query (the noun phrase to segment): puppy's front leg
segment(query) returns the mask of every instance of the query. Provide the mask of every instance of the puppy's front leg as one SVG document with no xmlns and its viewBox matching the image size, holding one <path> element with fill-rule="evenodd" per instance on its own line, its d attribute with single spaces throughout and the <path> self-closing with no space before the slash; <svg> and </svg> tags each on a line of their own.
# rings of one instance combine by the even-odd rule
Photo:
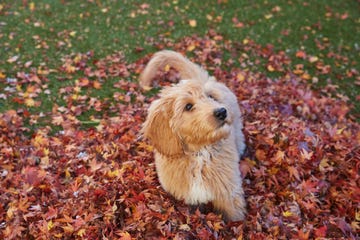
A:
<svg viewBox="0 0 360 240">
<path fill-rule="evenodd" d="M 242 188 L 235 189 L 232 195 L 227 197 L 224 196 L 220 199 L 216 199 L 213 203 L 215 208 L 225 213 L 225 218 L 228 220 L 233 221 L 237 221 L 244 220 L 246 212 L 246 204 L 243 191 Z"/>
<path fill-rule="evenodd" d="M 210 206 L 208 205 L 210 204 L 204 203 L 199 203 L 201 204 L 193 205 L 189 205 L 190 209 L 190 213 L 195 213 L 197 209 L 203 214 L 207 214 L 208 213 L 212 210 Z"/>
</svg>

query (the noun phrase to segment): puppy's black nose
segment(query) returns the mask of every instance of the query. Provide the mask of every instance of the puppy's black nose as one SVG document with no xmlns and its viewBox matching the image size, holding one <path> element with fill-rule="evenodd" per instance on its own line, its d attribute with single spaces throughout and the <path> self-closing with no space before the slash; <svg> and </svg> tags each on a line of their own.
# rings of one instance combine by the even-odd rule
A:
<svg viewBox="0 0 360 240">
<path fill-rule="evenodd" d="M 226 119 L 227 115 L 227 111 L 226 109 L 222 107 L 222 108 L 215 109 L 214 111 L 214 115 L 218 120 L 222 120 L 222 121 Z"/>
</svg>

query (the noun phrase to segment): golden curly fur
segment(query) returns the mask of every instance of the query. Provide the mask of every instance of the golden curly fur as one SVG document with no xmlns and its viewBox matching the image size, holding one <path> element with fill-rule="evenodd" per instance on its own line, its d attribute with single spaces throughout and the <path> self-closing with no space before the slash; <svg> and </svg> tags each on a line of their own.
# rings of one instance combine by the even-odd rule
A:
<svg viewBox="0 0 360 240">
<path fill-rule="evenodd" d="M 215 208 L 223 213 L 227 219 L 234 221 L 243 220 L 246 212 L 246 205 L 239 168 L 239 158 L 245 149 L 241 115 L 236 96 L 223 84 L 218 82 L 202 68 L 176 52 L 164 50 L 155 54 L 146 67 L 140 77 L 140 86 L 149 87 L 158 70 L 168 65 L 179 71 L 182 80 L 177 84 L 163 89 L 160 94 L 160 98 L 154 101 L 149 108 L 147 118 L 142 127 L 142 134 L 153 144 L 155 151 L 155 163 L 158 176 L 162 187 L 177 199 L 184 200 L 186 204 L 194 205 L 212 202 Z"/>
</svg>

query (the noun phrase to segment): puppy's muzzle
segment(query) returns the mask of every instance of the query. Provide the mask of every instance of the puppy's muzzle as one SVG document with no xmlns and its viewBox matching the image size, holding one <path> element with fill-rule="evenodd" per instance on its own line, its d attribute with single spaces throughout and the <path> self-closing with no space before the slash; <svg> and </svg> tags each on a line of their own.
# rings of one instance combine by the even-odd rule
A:
<svg viewBox="0 0 360 240">
<path fill-rule="evenodd" d="M 227 110 L 224 108 L 223 107 L 215 109 L 213 113 L 216 119 L 221 120 L 219 121 L 224 121 L 226 119 L 227 115 Z"/>
</svg>

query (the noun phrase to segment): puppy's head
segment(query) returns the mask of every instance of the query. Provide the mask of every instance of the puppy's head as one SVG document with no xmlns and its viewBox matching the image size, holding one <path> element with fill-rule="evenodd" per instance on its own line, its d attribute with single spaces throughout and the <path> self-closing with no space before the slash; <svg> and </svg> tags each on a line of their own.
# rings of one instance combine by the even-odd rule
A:
<svg viewBox="0 0 360 240">
<path fill-rule="evenodd" d="M 161 92 L 160 98 L 152 103 L 149 109 L 148 116 L 143 126 L 142 131 L 145 137 L 149 139 L 154 146 L 156 150 L 162 154 L 170 156 L 171 155 L 182 154 L 186 151 L 195 151 L 207 145 L 212 144 L 228 136 L 231 130 L 231 125 L 233 120 L 233 116 L 229 106 L 219 101 L 220 97 L 221 91 L 216 93 L 211 91 L 211 88 L 206 88 L 203 84 L 193 81 L 184 81 L 174 86 L 166 88 Z"/>
</svg>

